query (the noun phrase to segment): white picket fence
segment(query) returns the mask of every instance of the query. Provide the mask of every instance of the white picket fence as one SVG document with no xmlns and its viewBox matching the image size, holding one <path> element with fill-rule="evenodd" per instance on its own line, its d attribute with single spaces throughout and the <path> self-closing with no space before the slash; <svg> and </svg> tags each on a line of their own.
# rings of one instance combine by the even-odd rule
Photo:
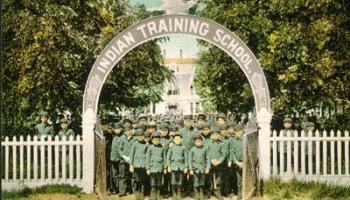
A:
<svg viewBox="0 0 350 200">
<path fill-rule="evenodd" d="M 2 175 L 2 189 L 8 190 L 26 187 L 36 187 L 47 184 L 68 184 L 83 187 L 82 170 L 82 150 L 83 140 L 79 135 L 75 138 L 71 135 L 68 140 L 64 137 L 60 140 L 58 136 L 44 138 L 32 137 L 28 136 L 25 141 L 23 136 L 19 136 L 19 140 L 14 136 L 11 140 L 8 136 L 2 142 L 1 157 L 2 155 L 1 163 L 3 171 Z"/>
<path fill-rule="evenodd" d="M 349 158 L 350 160 L 349 147 L 350 139 L 348 131 L 340 132 L 342 131 L 318 132 L 320 131 L 304 133 L 304 131 L 300 132 L 294 131 L 282 131 L 278 134 L 275 130 L 270 138 L 271 152 L 271 173 L 273 177 L 278 177 L 284 180 L 289 180 L 293 178 L 306 181 L 316 181 L 325 182 L 333 184 L 344 184 L 349 185 L 350 183 Z"/>
</svg>

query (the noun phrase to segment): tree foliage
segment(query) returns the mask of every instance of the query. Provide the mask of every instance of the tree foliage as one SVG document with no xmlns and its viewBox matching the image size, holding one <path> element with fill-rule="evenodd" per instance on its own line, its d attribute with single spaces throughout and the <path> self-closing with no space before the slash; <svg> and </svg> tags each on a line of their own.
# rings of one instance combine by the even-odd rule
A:
<svg viewBox="0 0 350 200">
<path fill-rule="evenodd" d="M 235 33 L 250 47 L 261 63 L 267 79 L 272 99 L 272 106 L 274 111 L 290 114 L 296 110 L 314 108 L 322 102 L 349 107 L 350 85 L 350 2 L 337 0 L 333 1 L 327 0 L 312 1 L 302 0 L 285 1 L 281 0 L 269 0 L 265 1 L 253 0 L 228 0 L 224 1 L 214 0 L 205 2 L 205 8 L 197 13 L 204 17 L 209 18 L 225 26 Z M 233 60 L 228 58 L 225 53 L 210 45 L 201 42 L 204 47 L 200 56 L 200 65 L 196 82 L 199 93 L 206 100 L 212 102 L 213 106 L 222 110 L 231 110 L 235 107 L 243 111 L 247 109 L 244 104 L 252 109 L 251 98 L 245 95 L 251 95 L 251 92 L 247 92 L 247 82 L 242 83 L 245 78 L 243 73 L 237 73 L 238 67 Z M 209 95 L 214 96 L 221 100 L 210 99 Z"/>
<path fill-rule="evenodd" d="M 88 74 L 96 58 L 108 42 L 115 36 L 133 23 L 149 16 L 143 7 L 132 9 L 122 0 L 71 1 L 67 0 L 56 1 L 52 0 L 32 1 L 4 0 L 1 9 L 2 14 L 3 56 L 3 93 L 1 94 L 3 127 L 7 133 L 20 130 L 36 117 L 39 112 L 44 109 L 49 110 L 53 115 L 58 112 L 69 111 L 78 115 L 81 115 L 83 93 Z M 106 86 L 103 90 L 103 98 L 101 102 L 108 107 L 112 105 L 108 102 L 113 102 L 113 106 L 130 106 L 134 107 L 154 101 L 159 101 L 159 97 L 155 93 L 162 87 L 161 83 L 170 77 L 166 68 L 161 65 L 161 57 L 159 48 L 154 40 L 133 50 L 119 64 L 118 69 L 113 71 L 113 75 L 108 78 Z"/>
</svg>

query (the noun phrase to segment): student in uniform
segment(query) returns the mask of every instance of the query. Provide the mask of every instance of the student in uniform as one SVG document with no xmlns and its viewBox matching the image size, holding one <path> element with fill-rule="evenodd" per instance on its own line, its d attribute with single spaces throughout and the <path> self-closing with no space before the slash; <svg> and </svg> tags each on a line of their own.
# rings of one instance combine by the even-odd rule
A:
<svg viewBox="0 0 350 200">
<path fill-rule="evenodd" d="M 234 143 L 233 148 L 230 152 L 230 160 L 235 168 L 236 175 L 237 179 L 237 190 L 238 188 L 237 195 L 237 200 L 241 200 L 242 198 L 242 172 L 243 164 L 242 159 L 243 161 L 242 152 L 242 141 L 243 127 L 238 125 L 235 128 L 235 132 L 236 140 L 234 140 Z"/>
<path fill-rule="evenodd" d="M 150 145 L 147 151 L 146 156 L 146 169 L 147 175 L 149 175 L 151 179 L 151 189 L 150 200 L 161 200 L 160 189 L 162 185 L 162 182 L 163 174 L 166 174 L 165 163 L 166 156 L 165 151 L 160 142 L 160 140 L 161 136 L 159 132 L 155 132 L 152 136 L 152 145 Z"/>
<path fill-rule="evenodd" d="M 170 143 L 172 142 L 172 138 L 169 135 L 169 129 L 167 124 L 163 122 L 159 125 L 159 129 L 161 134 L 161 141 L 160 141 L 163 148 L 164 148 L 165 154 L 167 154 L 169 147 Z M 163 184 L 161 190 L 161 192 L 164 198 L 168 198 L 169 193 L 170 195 L 171 187 L 171 174 L 169 173 L 165 174 L 164 175 L 163 180 Z"/>
<path fill-rule="evenodd" d="M 203 144 L 203 140 L 202 136 L 198 134 L 194 138 L 194 142 L 195 146 L 191 148 L 191 149 L 188 156 L 190 175 L 194 177 L 193 188 L 194 186 L 194 199 L 197 200 L 204 200 L 203 187 L 204 189 L 205 183 L 205 174 L 209 174 L 210 166 L 210 160 L 208 156 L 207 148 L 205 148 Z"/>
<path fill-rule="evenodd" d="M 223 191 L 222 192 L 223 196 L 228 196 L 230 192 L 231 186 L 231 185 L 227 183 L 230 183 L 231 179 L 231 173 L 232 173 L 230 168 L 228 165 L 229 154 L 227 153 L 225 158 L 223 162 L 223 169 L 222 174 L 223 172 L 223 178 L 222 182 L 225 183 L 222 187 L 223 187 Z M 229 149 L 229 145 L 231 138 L 229 137 L 228 130 L 228 125 L 226 124 L 224 124 L 220 126 L 221 141 L 222 140 L 224 147 L 227 151 L 228 153 Z"/>
<path fill-rule="evenodd" d="M 133 175 L 134 179 L 133 186 L 133 191 L 136 197 L 136 200 L 142 200 L 144 199 L 144 195 L 146 180 L 146 154 L 148 146 L 148 145 L 144 140 L 143 129 L 137 129 L 135 132 L 136 140 L 131 147 L 130 156 L 130 166 L 129 170 Z"/>
<path fill-rule="evenodd" d="M 47 111 L 44 111 L 40 113 L 40 115 L 41 123 L 36 125 L 35 128 L 35 130 L 39 140 L 43 137 L 46 139 L 49 135 L 53 136 L 54 134 L 54 130 L 53 126 L 48 123 L 49 117 L 49 115 Z"/>
<path fill-rule="evenodd" d="M 106 164 L 106 170 L 107 184 L 107 188 L 108 194 L 113 193 L 115 193 L 114 188 L 113 177 L 112 166 L 110 158 L 112 143 L 114 135 L 114 129 L 113 124 L 114 123 L 110 122 L 108 124 L 107 130 L 104 134 L 105 140 L 105 146 Z"/>
<path fill-rule="evenodd" d="M 223 199 L 222 194 L 222 177 L 223 165 L 224 161 L 226 158 L 227 151 L 224 144 L 221 139 L 220 131 L 219 127 L 213 127 L 211 130 L 212 139 L 208 146 L 207 145 L 209 157 L 211 163 L 210 174 L 211 174 L 211 178 L 215 192 L 216 197 L 220 200 L 222 200 Z"/>
<path fill-rule="evenodd" d="M 69 128 L 68 127 L 68 120 L 65 118 L 61 119 L 60 122 L 61 129 L 58 133 L 59 139 L 62 140 L 62 139 L 65 135 L 65 139 L 68 140 L 71 135 L 74 137 L 75 137 L 75 134 L 73 130 Z"/>
<path fill-rule="evenodd" d="M 135 141 L 135 140 L 132 134 L 132 125 L 128 122 L 124 124 L 124 134 L 121 138 L 121 140 L 119 150 L 121 157 L 119 168 L 119 173 L 120 177 L 119 182 L 119 189 L 120 193 L 119 196 L 125 196 L 131 188 L 130 189 L 131 183 L 131 175 L 129 171 L 130 155 L 130 150 L 132 145 Z"/>
<path fill-rule="evenodd" d="M 122 133 L 123 127 L 121 123 L 117 122 L 113 124 L 114 130 L 114 134 L 111 147 L 110 159 L 111 163 L 112 173 L 112 193 L 117 193 L 119 188 L 118 186 L 119 184 L 119 165 L 121 157 L 119 152 L 121 136 L 123 135 Z"/>
<path fill-rule="evenodd" d="M 173 136 L 173 144 L 169 149 L 167 155 L 167 168 L 169 173 L 171 173 L 171 182 L 172 188 L 173 200 L 181 200 L 181 188 L 183 180 L 185 174 L 187 174 L 187 165 L 188 167 L 187 160 L 187 154 L 188 154 L 185 148 L 181 143 L 182 142 L 182 138 L 181 134 L 177 133 Z"/>
<path fill-rule="evenodd" d="M 193 125 L 193 116 L 191 115 L 185 115 L 184 118 L 184 128 L 180 129 L 179 131 L 182 136 L 182 143 L 185 147 L 188 153 L 194 144 L 193 141 L 193 136 L 197 134 L 197 130 Z M 193 190 L 192 185 L 193 187 L 193 177 L 188 174 L 185 178 L 184 181 L 184 185 L 188 186 L 185 188 L 184 189 L 188 196 L 192 195 Z"/>
</svg>

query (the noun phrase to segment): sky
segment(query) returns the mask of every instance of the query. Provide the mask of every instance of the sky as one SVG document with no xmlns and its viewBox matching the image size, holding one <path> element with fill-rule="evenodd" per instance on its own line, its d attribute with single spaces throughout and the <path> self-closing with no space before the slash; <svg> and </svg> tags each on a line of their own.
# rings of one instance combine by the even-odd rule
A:
<svg viewBox="0 0 350 200">
<path fill-rule="evenodd" d="M 178 58 L 179 56 L 180 49 L 182 49 L 184 58 L 196 58 L 198 50 L 197 46 L 197 42 L 195 38 L 190 36 L 182 35 L 169 35 L 169 40 L 165 42 L 159 43 L 160 46 L 162 50 L 162 53 L 165 49 L 166 53 L 165 59 L 166 58 Z M 161 5 L 165 0 L 129 0 L 129 5 L 134 6 L 141 5 L 143 4 L 147 8 L 157 7 Z"/>
</svg>

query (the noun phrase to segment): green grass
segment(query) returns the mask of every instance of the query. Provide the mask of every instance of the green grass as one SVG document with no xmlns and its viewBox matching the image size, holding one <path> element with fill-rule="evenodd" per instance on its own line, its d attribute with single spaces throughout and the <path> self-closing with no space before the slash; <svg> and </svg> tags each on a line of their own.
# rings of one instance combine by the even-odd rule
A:
<svg viewBox="0 0 350 200">
<path fill-rule="evenodd" d="M 288 199 L 298 199 L 305 198 L 303 199 L 322 200 L 350 200 L 350 186 L 329 185 L 325 183 L 311 182 L 304 182 L 295 180 L 291 180 L 287 182 L 284 182 L 278 179 L 270 179 L 264 183 L 264 193 L 273 200 Z"/>
<path fill-rule="evenodd" d="M 2 199 L 17 199 L 30 196 L 30 195 L 41 194 L 51 194 L 55 193 L 64 194 L 75 194 L 79 196 L 80 196 L 82 192 L 82 188 L 76 187 L 78 186 L 73 186 L 66 184 L 53 184 L 51 185 L 46 185 L 39 187 L 31 189 L 30 188 L 26 188 L 19 190 L 5 191 L 1 191 L 1 195 Z"/>
</svg>

